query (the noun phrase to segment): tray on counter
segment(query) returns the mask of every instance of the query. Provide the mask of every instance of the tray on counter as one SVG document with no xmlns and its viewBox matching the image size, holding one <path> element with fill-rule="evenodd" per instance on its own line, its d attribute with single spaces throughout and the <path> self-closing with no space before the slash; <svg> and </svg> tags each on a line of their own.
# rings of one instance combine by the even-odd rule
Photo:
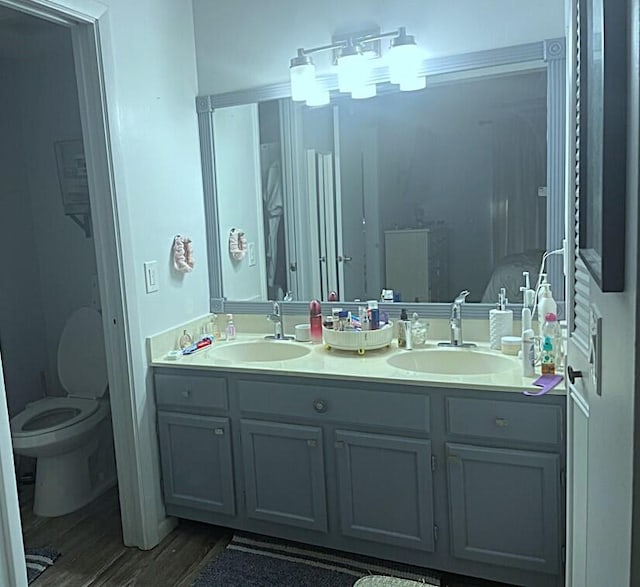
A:
<svg viewBox="0 0 640 587">
<path fill-rule="evenodd" d="M 390 322 L 379 329 L 362 331 L 337 331 L 332 329 L 328 329 L 323 326 L 323 342 L 327 350 L 334 348 L 340 350 L 354 351 L 362 355 L 368 350 L 374 350 L 390 346 L 393 336 L 393 323 Z"/>
</svg>

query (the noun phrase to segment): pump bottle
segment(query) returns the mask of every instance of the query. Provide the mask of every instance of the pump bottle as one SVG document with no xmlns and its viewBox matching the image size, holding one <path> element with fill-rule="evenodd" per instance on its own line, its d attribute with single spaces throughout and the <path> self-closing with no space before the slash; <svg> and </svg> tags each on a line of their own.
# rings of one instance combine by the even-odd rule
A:
<svg viewBox="0 0 640 587">
<path fill-rule="evenodd" d="M 557 304 L 553 298 L 550 286 L 545 277 L 540 286 L 540 290 L 538 296 L 538 304 L 537 308 L 538 324 L 541 337 L 544 336 L 542 332 L 545 319 L 548 314 L 553 314 L 557 316 Z"/>
</svg>

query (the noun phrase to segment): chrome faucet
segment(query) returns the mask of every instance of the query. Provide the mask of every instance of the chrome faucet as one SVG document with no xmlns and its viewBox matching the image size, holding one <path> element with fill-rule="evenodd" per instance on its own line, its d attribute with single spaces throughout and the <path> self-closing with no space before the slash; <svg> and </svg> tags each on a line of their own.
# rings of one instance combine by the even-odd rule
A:
<svg viewBox="0 0 640 587">
<path fill-rule="evenodd" d="M 279 302 L 273 302 L 273 309 L 272 313 L 267 315 L 267 319 L 273 323 L 274 331 L 273 336 L 267 336 L 267 338 L 273 338 L 279 340 L 286 338 L 283 333 L 282 318 Z"/>
<path fill-rule="evenodd" d="M 473 343 L 464 343 L 462 333 L 462 323 L 461 308 L 470 292 L 467 290 L 462 290 L 454 300 L 451 307 L 450 323 L 450 342 L 437 343 L 441 346 L 462 347 L 472 347 L 477 346 Z"/>
</svg>

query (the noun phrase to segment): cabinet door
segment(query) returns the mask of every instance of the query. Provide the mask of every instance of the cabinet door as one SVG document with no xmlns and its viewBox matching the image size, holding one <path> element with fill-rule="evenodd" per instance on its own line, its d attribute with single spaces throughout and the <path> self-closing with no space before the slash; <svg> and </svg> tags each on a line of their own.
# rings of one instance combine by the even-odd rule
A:
<svg viewBox="0 0 640 587">
<path fill-rule="evenodd" d="M 535 571 L 557 574 L 559 570 L 560 549 L 559 490 L 559 456 L 554 454 L 447 443 L 447 452 L 451 530 L 454 557 Z"/>
<path fill-rule="evenodd" d="M 315 427 L 241 419 L 242 450 L 245 478 L 247 517 L 326 532 L 327 526 L 325 478 L 321 428 Z"/>
<path fill-rule="evenodd" d="M 202 509 L 231 515 L 235 515 L 234 489 L 229 419 L 223 418 L 166 412 L 158 412 L 160 449 L 165 499 L 165 503 Z"/>
<path fill-rule="evenodd" d="M 430 441 L 425 440 L 347 431 L 335 431 L 341 530 L 344 535 L 387 544 L 432 552 L 434 548 L 433 496 Z"/>
</svg>

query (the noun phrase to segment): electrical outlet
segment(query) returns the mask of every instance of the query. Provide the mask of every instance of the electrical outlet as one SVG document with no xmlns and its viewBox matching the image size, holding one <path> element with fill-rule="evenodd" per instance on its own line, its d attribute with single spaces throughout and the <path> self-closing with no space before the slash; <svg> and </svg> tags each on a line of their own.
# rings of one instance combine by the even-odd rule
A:
<svg viewBox="0 0 640 587">
<path fill-rule="evenodd" d="M 144 263 L 145 282 L 146 292 L 149 293 L 155 292 L 159 290 L 158 278 L 157 271 L 157 261 L 149 261 Z"/>
<path fill-rule="evenodd" d="M 248 244 L 248 263 L 250 267 L 256 265 L 256 257 L 255 244 L 256 243 L 252 242 Z"/>
</svg>

